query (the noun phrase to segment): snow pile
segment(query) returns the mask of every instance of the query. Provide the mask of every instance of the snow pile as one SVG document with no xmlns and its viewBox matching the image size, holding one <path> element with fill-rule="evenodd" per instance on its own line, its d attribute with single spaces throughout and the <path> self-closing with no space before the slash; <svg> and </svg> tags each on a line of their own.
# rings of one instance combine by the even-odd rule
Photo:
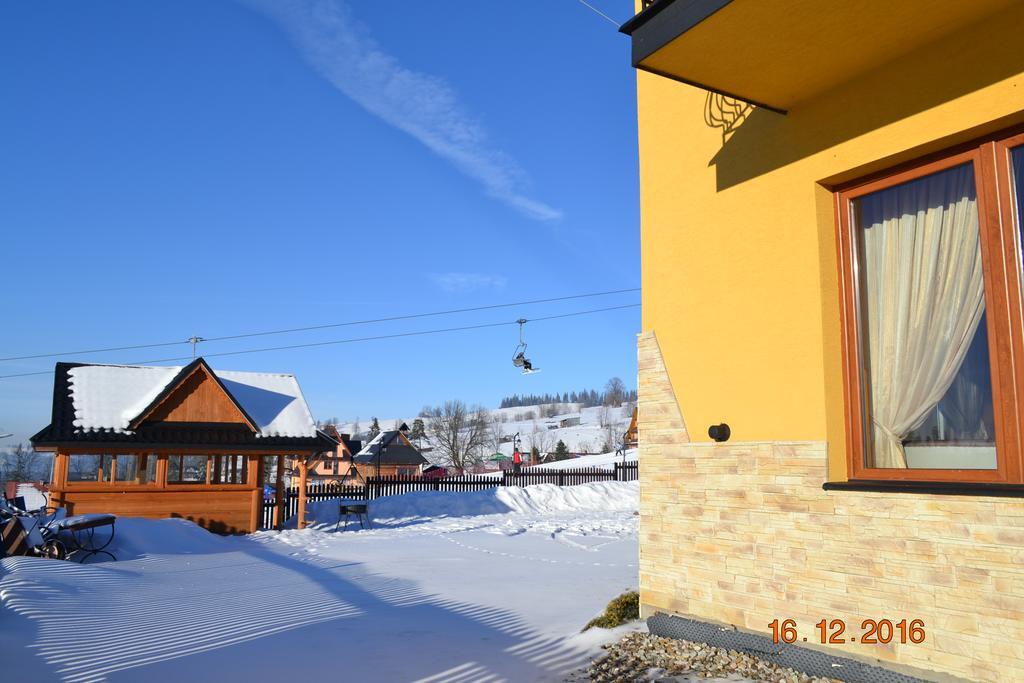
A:
<svg viewBox="0 0 1024 683">
<path fill-rule="evenodd" d="M 111 546 L 107 548 L 121 561 L 136 559 L 151 555 L 211 553 L 221 552 L 231 547 L 239 541 L 238 537 L 222 536 L 214 534 L 190 521 L 178 518 L 166 519 L 153 519 L 118 517 L 115 526 L 115 534 Z M 99 528 L 95 533 L 97 537 L 105 538 L 108 530 Z"/>
<path fill-rule="evenodd" d="M 565 511 L 633 511 L 638 508 L 639 498 L 638 482 L 603 481 L 579 485 L 561 487 L 551 484 L 542 484 L 525 487 L 503 487 L 498 490 L 497 497 L 514 512 L 538 514 L 546 514 Z"/>
<path fill-rule="evenodd" d="M 594 467 L 605 470 L 613 470 L 615 463 L 624 463 L 637 464 L 637 449 L 628 449 L 624 457 L 613 452 L 584 456 L 561 461 L 555 461 L 529 466 L 530 470 L 539 469 L 556 470 L 565 469 L 588 468 Z"/>
<path fill-rule="evenodd" d="M 369 502 L 369 514 L 374 524 L 389 525 L 409 520 L 490 515 L 512 513 L 539 515 L 566 512 L 632 512 L 638 508 L 639 490 L 637 482 L 606 481 L 565 487 L 548 484 L 533 485 L 526 487 L 501 487 L 471 492 L 415 492 L 379 498 Z M 339 498 L 309 504 L 309 518 L 317 524 L 334 525 L 339 521 Z"/>
</svg>

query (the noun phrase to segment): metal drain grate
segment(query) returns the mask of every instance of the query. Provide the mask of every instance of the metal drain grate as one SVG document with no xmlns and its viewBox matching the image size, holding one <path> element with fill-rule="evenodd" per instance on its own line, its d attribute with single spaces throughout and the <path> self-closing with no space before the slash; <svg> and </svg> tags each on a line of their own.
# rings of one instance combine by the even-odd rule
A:
<svg viewBox="0 0 1024 683">
<path fill-rule="evenodd" d="M 774 643 L 767 637 L 720 627 L 703 622 L 664 614 L 656 614 L 647 620 L 649 632 L 655 635 L 702 643 L 723 649 L 741 651 L 777 665 L 795 670 L 811 676 L 832 678 L 851 683 L 928 683 L 925 679 L 917 678 L 847 658 L 839 657 L 796 645 Z"/>
</svg>

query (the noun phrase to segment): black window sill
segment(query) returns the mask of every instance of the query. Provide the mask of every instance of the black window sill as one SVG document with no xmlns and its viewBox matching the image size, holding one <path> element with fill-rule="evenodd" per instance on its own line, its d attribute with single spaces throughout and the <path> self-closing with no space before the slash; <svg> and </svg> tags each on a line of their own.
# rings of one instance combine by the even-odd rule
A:
<svg viewBox="0 0 1024 683">
<path fill-rule="evenodd" d="M 825 482 L 822 488 L 829 491 L 840 491 L 908 493 L 966 496 L 1024 498 L 1024 485 L 962 482 L 923 482 L 884 480 L 853 480 L 845 482 Z"/>
</svg>

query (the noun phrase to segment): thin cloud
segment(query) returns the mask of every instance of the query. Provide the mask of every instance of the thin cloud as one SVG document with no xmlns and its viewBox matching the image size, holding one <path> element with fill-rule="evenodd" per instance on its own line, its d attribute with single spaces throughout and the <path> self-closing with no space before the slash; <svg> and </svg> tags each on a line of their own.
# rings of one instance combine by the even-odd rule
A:
<svg viewBox="0 0 1024 683">
<path fill-rule="evenodd" d="M 443 79 L 408 69 L 382 50 L 364 26 L 353 18 L 349 8 L 340 0 L 240 0 L 244 4 L 265 14 L 279 23 L 309 64 L 337 89 L 371 113 L 417 140 L 483 186 L 488 195 L 512 207 L 531 218 L 544 221 L 558 220 L 562 215 L 561 211 L 522 193 L 527 178 L 508 156 L 490 146 L 485 131 L 463 108 L 453 90 Z"/>
<path fill-rule="evenodd" d="M 449 272 L 431 274 L 430 278 L 440 288 L 448 292 L 464 293 L 484 289 L 503 289 L 507 284 L 507 278 L 503 276 L 477 273 Z"/>
</svg>

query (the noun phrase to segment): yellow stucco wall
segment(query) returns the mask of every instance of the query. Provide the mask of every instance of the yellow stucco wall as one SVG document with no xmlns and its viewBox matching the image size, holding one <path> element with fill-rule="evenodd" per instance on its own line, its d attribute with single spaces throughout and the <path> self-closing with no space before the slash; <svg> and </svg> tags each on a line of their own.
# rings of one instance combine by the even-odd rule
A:
<svg viewBox="0 0 1024 683">
<path fill-rule="evenodd" d="M 1024 71 L 1019 51 L 1007 48 L 1020 39 L 1016 28 L 1024 24 L 1024 5 L 1020 4 L 943 39 L 794 107 L 784 116 L 755 108 L 729 136 L 705 122 L 706 91 L 639 71 L 638 96 L 642 241 L 643 329 L 656 332 L 691 439 L 707 441 L 707 426 L 726 420 L 736 441 L 828 441 L 830 479 L 846 477 L 833 201 L 830 186 L 1024 120 Z"/>
</svg>

